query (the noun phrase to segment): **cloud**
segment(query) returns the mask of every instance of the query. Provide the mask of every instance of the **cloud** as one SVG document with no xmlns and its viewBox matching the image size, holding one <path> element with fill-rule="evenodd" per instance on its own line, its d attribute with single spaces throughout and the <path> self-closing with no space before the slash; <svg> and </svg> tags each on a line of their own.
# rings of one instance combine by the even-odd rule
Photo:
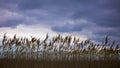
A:
<svg viewBox="0 0 120 68">
<path fill-rule="evenodd" d="M 114 38 L 119 39 L 116 37 L 120 37 L 120 34 L 118 33 L 120 29 L 119 27 L 120 25 L 119 21 L 120 23 L 120 12 L 119 14 L 120 8 L 117 6 L 120 6 L 120 1 L 116 0 L 106 0 L 102 1 L 104 0 L 100 0 L 96 2 L 94 2 L 96 3 L 91 5 L 89 4 L 84 7 L 84 9 L 79 9 L 72 15 L 72 19 L 77 20 L 83 18 L 89 21 L 89 24 L 93 24 L 93 23 L 97 25 L 93 26 L 94 28 L 95 29 L 91 28 L 87 28 L 91 31 L 92 31 L 94 36 L 97 36 L 96 39 L 94 38 L 92 39 L 98 40 L 100 38 L 102 38 L 106 36 L 107 35 L 108 35 Z"/>
<path fill-rule="evenodd" d="M 11 38 L 15 35 L 13 34 L 17 34 L 17 37 L 21 37 L 25 38 L 23 37 L 30 38 L 32 36 L 38 38 L 40 38 L 40 40 L 44 40 L 46 36 L 47 32 L 49 35 L 49 39 L 53 38 L 53 37 L 58 35 L 59 34 L 57 32 L 53 31 L 48 27 L 45 25 L 40 25 L 42 26 L 38 25 L 40 26 L 36 25 L 26 25 L 21 24 L 17 25 L 15 28 L 7 27 L 1 27 L 0 30 L 0 40 L 1 40 L 5 32 L 6 34 L 7 32 L 7 37 L 10 38 Z M 63 36 L 69 35 L 73 37 L 73 36 L 77 35 L 75 36 L 78 38 L 80 38 L 80 40 L 84 40 L 88 38 L 87 37 L 82 35 L 76 34 L 75 32 L 75 35 L 74 34 L 70 34 L 66 32 L 64 33 L 59 33 L 60 34 Z"/>
<path fill-rule="evenodd" d="M 22 21 L 20 20 L 13 19 L 15 20 L 8 20 L 5 22 L 0 22 L 0 27 L 15 27 L 15 26 L 20 24 Z"/>
<path fill-rule="evenodd" d="M 50 35 L 55 35 L 56 33 L 52 31 L 48 28 L 45 28 L 44 25 L 39 26 L 35 25 L 26 25 L 21 24 L 17 25 L 15 28 L 7 27 L 8 28 L 4 27 L 0 28 L 1 31 L 0 32 L 2 36 L 4 33 L 8 33 L 6 34 L 10 37 L 13 37 L 14 34 L 17 34 L 19 38 L 20 37 L 28 37 L 29 38 L 31 36 L 40 37 L 40 35 L 43 39 L 47 33 L 53 33 Z M 46 27 L 47 27 L 47 26 L 46 25 Z"/>
<path fill-rule="evenodd" d="M 17 8 L 17 4 L 18 4 L 20 0 L 0 0 L 0 8 L 12 10 L 16 10 Z"/>
<path fill-rule="evenodd" d="M 63 24 L 59 26 L 59 25 L 54 26 L 53 25 L 51 29 L 58 32 L 71 32 L 82 31 L 82 30 L 92 26 L 95 24 L 89 24 L 90 22 L 84 19 L 79 19 L 81 20 L 72 20 L 68 21 Z"/>
<path fill-rule="evenodd" d="M 47 25 L 43 27 L 46 28 L 46 26 L 50 27 L 49 29 L 54 32 L 66 33 L 70 33 L 72 34 L 75 32 L 77 34 L 83 35 L 89 38 L 97 40 L 97 39 L 102 38 L 106 35 L 109 35 L 116 38 L 119 37 L 120 37 L 118 31 L 119 33 L 120 27 L 120 18 L 120 7 L 119 9 L 120 3 L 119 5 L 120 1 L 118 0 L 0 0 L 0 28 L 6 27 L 5 28 L 11 27 L 9 28 L 14 27 L 14 29 L 20 25 L 20 24 L 32 26 L 30 25 L 36 25 L 41 27 L 41 25 Z M 33 27 L 28 28 L 31 29 L 31 28 Z"/>
<path fill-rule="evenodd" d="M 26 19 L 23 18 L 25 17 L 19 14 L 20 13 L 12 12 L 10 11 L 5 9 L 1 9 L 0 14 L 0 27 L 14 27 L 20 24 Z"/>
<path fill-rule="evenodd" d="M 119 5 L 120 1 L 116 0 L 113 1 L 109 0 L 111 1 L 105 0 L 107 1 L 101 1 L 97 4 L 99 5 L 94 5 L 91 7 L 87 7 L 86 9 L 77 11 L 73 14 L 73 19 L 85 18 L 92 21 L 93 22 L 100 26 L 111 27 L 115 27 L 113 28 L 118 27 L 119 27 L 120 23 L 119 25 L 120 19 L 119 20 L 120 14 L 120 12 L 119 14 L 120 8 L 118 6 L 120 6 L 120 5 Z"/>
<path fill-rule="evenodd" d="M 71 3 L 71 1 L 68 0 L 35 0 L 33 1 L 33 0 L 21 0 L 20 3 L 18 4 L 18 8 L 23 10 L 31 10 L 31 9 L 41 9 L 41 8 L 47 8 L 48 10 L 50 8 L 52 9 L 53 8 L 57 9 L 57 8 L 59 9 L 60 7 L 63 7 L 63 5 L 65 5 Z M 65 6 L 64 7 L 65 7 Z"/>
<path fill-rule="evenodd" d="M 18 5 L 19 9 L 23 10 L 32 9 L 40 8 L 42 3 L 41 4 L 41 0 L 33 0 L 35 1 L 31 0 L 21 0 L 19 4 Z"/>
</svg>

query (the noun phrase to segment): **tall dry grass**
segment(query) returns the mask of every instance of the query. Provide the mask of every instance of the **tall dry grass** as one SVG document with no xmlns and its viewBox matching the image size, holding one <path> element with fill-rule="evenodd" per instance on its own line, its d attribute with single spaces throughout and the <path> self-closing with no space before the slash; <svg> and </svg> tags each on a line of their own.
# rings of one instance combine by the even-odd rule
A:
<svg viewBox="0 0 120 68">
<path fill-rule="evenodd" d="M 98 44 L 95 43 L 90 40 L 80 41 L 79 38 L 75 37 L 67 36 L 63 37 L 62 35 L 58 34 L 59 35 L 52 38 L 50 39 L 52 40 L 48 40 L 49 36 L 47 33 L 46 36 L 44 40 L 40 40 L 40 38 L 36 38 L 31 36 L 31 38 L 30 39 L 26 38 L 19 38 L 15 37 L 17 36 L 16 34 L 12 37 L 14 38 L 8 38 L 5 33 L 3 37 L 2 43 L 2 47 L 1 45 L 0 50 L 3 50 L 0 53 L 0 57 L 7 58 L 24 58 L 29 59 L 46 60 L 67 60 L 69 61 L 74 60 L 78 61 L 79 60 L 98 60 L 115 59 L 120 59 L 120 47 L 118 43 L 117 45 L 115 41 L 114 41 L 111 43 L 109 43 L 109 38 L 110 37 L 106 36 L 102 43 Z"/>
</svg>

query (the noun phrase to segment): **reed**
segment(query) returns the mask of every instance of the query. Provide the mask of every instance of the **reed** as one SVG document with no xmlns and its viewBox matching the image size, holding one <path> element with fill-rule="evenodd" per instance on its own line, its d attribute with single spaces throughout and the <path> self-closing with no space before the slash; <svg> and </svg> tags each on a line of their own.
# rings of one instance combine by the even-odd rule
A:
<svg viewBox="0 0 120 68">
<path fill-rule="evenodd" d="M 59 35 L 52 38 L 49 40 L 48 41 L 49 36 L 47 32 L 45 39 L 43 41 L 34 37 L 31 36 L 31 39 L 25 38 L 17 38 L 17 37 L 16 33 L 13 37 L 14 38 L 8 38 L 5 33 L 3 37 L 2 43 L 2 47 L 0 47 L 0 49 L 3 49 L 2 54 L 0 54 L 0 56 L 3 55 L 4 55 L 4 58 L 9 58 L 7 57 L 12 58 L 24 58 L 28 57 L 26 58 L 36 59 L 37 56 L 37 59 L 42 60 L 68 60 L 69 57 L 69 60 L 82 60 L 83 55 L 84 57 L 84 59 L 95 60 L 100 60 L 107 57 L 111 58 L 116 57 L 113 59 L 119 59 L 120 55 L 120 47 L 118 43 L 117 45 L 115 41 L 113 41 L 111 45 L 109 42 L 109 40 L 108 36 L 106 36 L 102 44 L 98 44 L 93 42 L 90 40 L 89 39 L 84 41 L 80 41 L 79 38 L 75 37 L 67 36 L 63 37 L 62 35 L 58 34 Z M 15 57 L 12 57 L 10 56 L 15 55 Z M 108 46 L 106 45 L 110 44 L 110 46 Z M 9 56 L 7 55 L 5 54 L 9 54 Z M 76 57 L 77 55 L 77 59 Z"/>
</svg>

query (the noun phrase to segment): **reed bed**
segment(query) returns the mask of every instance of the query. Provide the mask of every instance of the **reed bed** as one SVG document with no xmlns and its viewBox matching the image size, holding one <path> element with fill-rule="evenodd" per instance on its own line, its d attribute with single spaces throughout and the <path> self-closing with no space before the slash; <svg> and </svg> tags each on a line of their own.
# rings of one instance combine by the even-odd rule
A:
<svg viewBox="0 0 120 68">
<path fill-rule="evenodd" d="M 80 41 L 80 38 L 68 36 L 63 37 L 62 35 L 58 34 L 58 35 L 54 37 L 49 40 L 49 36 L 47 33 L 44 40 L 39 40 L 42 38 L 31 37 L 30 39 L 26 38 L 17 38 L 16 34 L 15 36 L 14 34 L 13 38 L 8 38 L 5 33 L 2 41 L 2 45 L 0 47 L 0 58 L 17 59 L 23 59 L 23 58 L 28 60 L 31 59 L 39 60 L 52 61 L 70 61 L 88 60 L 108 60 L 106 59 L 115 60 L 120 60 L 120 45 L 115 42 L 115 40 L 114 39 L 112 43 L 109 42 L 109 38 L 107 35 L 105 38 L 102 42 L 98 44 L 99 43 L 92 42 L 94 41 L 87 39 L 89 40 Z"/>
</svg>

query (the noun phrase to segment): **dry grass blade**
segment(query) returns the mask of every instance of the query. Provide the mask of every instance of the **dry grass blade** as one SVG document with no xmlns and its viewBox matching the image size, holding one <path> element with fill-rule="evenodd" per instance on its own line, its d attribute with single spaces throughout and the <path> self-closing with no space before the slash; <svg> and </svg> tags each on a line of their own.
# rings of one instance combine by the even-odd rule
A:
<svg viewBox="0 0 120 68">
<path fill-rule="evenodd" d="M 105 46 L 107 44 L 109 39 L 108 40 L 108 36 L 106 36 L 104 42 Z"/>
</svg>

